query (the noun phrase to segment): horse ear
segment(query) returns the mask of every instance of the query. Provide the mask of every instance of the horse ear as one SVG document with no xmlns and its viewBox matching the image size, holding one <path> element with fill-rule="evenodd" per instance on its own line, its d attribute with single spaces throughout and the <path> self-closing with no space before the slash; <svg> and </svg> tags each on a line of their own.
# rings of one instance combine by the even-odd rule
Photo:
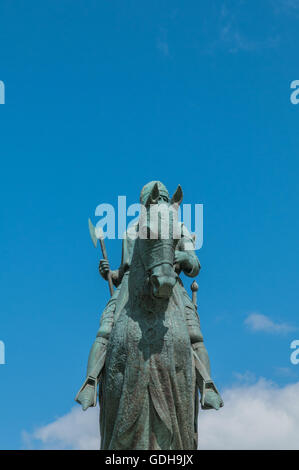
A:
<svg viewBox="0 0 299 470">
<path fill-rule="evenodd" d="M 171 204 L 175 204 L 180 205 L 182 201 L 183 197 L 183 193 L 182 189 L 180 185 L 179 184 L 176 190 L 171 199 Z"/>
<path fill-rule="evenodd" d="M 158 185 L 156 182 L 152 189 L 147 199 L 146 206 L 148 206 L 152 204 L 156 204 L 159 198 L 160 194 L 159 190 Z"/>
</svg>

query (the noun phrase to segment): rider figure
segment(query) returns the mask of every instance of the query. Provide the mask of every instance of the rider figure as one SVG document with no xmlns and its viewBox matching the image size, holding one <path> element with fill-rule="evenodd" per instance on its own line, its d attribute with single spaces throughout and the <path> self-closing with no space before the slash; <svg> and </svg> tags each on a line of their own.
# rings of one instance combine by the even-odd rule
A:
<svg viewBox="0 0 299 470">
<path fill-rule="evenodd" d="M 110 272 L 113 283 L 116 288 L 102 315 L 99 329 L 89 355 L 87 370 L 87 380 L 99 359 L 105 352 L 109 339 L 110 333 L 116 320 L 115 316 L 117 308 L 117 301 L 122 281 L 124 276 L 128 275 L 130 268 L 138 224 L 138 223 L 129 228 L 124 236 L 122 250 L 122 260 L 119 269 Z M 189 333 L 191 346 L 204 369 L 212 387 L 205 389 L 204 403 L 202 402 L 203 409 L 219 409 L 223 404 L 222 400 L 210 377 L 210 363 L 208 354 L 204 344 L 197 310 L 183 286 L 182 281 L 178 278 L 184 295 L 185 313 L 185 318 Z M 174 261 L 174 268 L 178 274 L 182 271 L 186 276 L 193 277 L 197 276 L 201 267 L 194 250 L 194 242 L 192 237 L 183 223 L 181 223 L 181 236 L 176 247 Z M 153 181 L 144 186 L 141 192 L 140 200 L 141 204 L 145 206 L 149 195 L 154 185 L 158 183 L 159 193 L 159 197 L 158 204 L 170 204 L 169 198 L 169 194 L 165 186 L 160 181 Z M 95 405 L 95 390 L 91 387 L 85 387 L 83 386 L 76 399 L 82 406 L 83 410 Z M 107 260 L 101 260 L 99 264 L 99 272 L 106 281 L 110 268 Z M 199 383 L 199 388 L 202 396 L 203 392 L 203 383 Z"/>
</svg>

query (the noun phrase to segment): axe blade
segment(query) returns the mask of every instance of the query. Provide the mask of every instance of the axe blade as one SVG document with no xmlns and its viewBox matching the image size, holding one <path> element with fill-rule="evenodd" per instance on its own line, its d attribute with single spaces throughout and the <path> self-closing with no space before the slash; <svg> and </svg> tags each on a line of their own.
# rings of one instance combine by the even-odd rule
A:
<svg viewBox="0 0 299 470">
<path fill-rule="evenodd" d="M 97 242 L 98 240 L 96 234 L 95 228 L 92 223 L 90 219 L 90 217 L 88 220 L 89 230 L 92 241 L 95 248 L 97 247 Z"/>
</svg>

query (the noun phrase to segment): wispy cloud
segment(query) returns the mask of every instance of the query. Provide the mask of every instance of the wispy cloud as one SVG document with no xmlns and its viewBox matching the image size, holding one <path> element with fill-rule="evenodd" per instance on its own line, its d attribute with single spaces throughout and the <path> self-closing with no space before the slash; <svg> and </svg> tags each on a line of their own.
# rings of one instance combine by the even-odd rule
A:
<svg viewBox="0 0 299 470">
<path fill-rule="evenodd" d="M 157 47 L 160 52 L 165 56 L 169 56 L 169 47 L 168 43 L 164 40 L 164 41 L 159 38 L 157 40 Z"/>
<path fill-rule="evenodd" d="M 218 17 L 215 23 L 217 26 L 217 34 L 214 40 L 210 44 L 208 51 L 211 52 L 217 49 L 225 49 L 228 53 L 251 52 L 276 47 L 280 40 L 279 36 L 268 33 L 264 31 L 263 34 L 258 37 L 253 28 L 251 33 L 245 32 L 244 26 L 241 19 L 248 13 L 248 4 L 242 0 L 240 0 L 231 5 L 228 6 L 228 2 L 224 2 L 218 13 Z"/>
<path fill-rule="evenodd" d="M 231 27 L 231 25 L 227 25 L 222 28 L 220 35 L 221 41 L 226 44 L 230 53 L 235 53 L 239 51 L 249 51 L 247 52 L 263 49 L 271 48 L 278 44 L 278 37 L 270 37 L 263 40 L 258 41 L 248 37 L 243 34 L 237 29 Z"/>
<path fill-rule="evenodd" d="M 160 53 L 166 57 L 168 57 L 170 54 L 169 49 L 169 45 L 167 37 L 167 30 L 164 28 L 160 28 L 160 31 L 156 41 L 157 48 L 160 52 Z"/>
<path fill-rule="evenodd" d="M 298 378 L 298 375 L 295 370 L 296 370 L 296 368 L 286 367 L 276 367 L 274 370 L 276 374 L 277 375 L 284 378 L 291 379 Z"/>
<path fill-rule="evenodd" d="M 279 387 L 268 381 L 261 379 L 252 384 L 236 385 L 223 391 L 224 407 L 218 411 L 200 411 L 199 418 L 199 449 L 299 449 L 299 407 L 294 405 L 298 402 L 299 390 L 299 382 L 283 387 Z M 78 406 L 65 415 L 53 422 L 36 430 L 34 433 L 23 433 L 24 444 L 28 448 L 61 449 L 98 449 L 100 444 L 98 421 L 98 408 L 93 408 L 83 413 Z"/>
<path fill-rule="evenodd" d="M 246 318 L 244 322 L 247 327 L 251 330 L 255 332 L 264 332 L 268 333 L 285 334 L 298 329 L 286 323 L 279 323 L 272 320 L 268 316 L 257 313 L 252 313 Z"/>
<path fill-rule="evenodd" d="M 299 10 L 299 0 L 271 0 L 272 5 L 276 13 L 283 12 L 287 12 L 291 13 L 297 10 Z"/>
<path fill-rule="evenodd" d="M 237 372 L 233 373 L 234 377 L 236 378 L 239 383 L 248 384 L 246 385 L 252 384 L 256 382 L 256 375 L 250 371 L 247 371 L 243 373 L 239 373 Z"/>
</svg>

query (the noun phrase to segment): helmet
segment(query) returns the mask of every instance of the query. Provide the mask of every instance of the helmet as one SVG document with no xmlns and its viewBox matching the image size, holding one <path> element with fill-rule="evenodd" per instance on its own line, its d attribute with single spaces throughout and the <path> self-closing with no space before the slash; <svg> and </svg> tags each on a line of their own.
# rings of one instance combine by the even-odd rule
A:
<svg viewBox="0 0 299 470">
<path fill-rule="evenodd" d="M 140 202 L 142 205 L 146 205 L 147 200 L 155 184 L 157 183 L 160 194 L 167 197 L 169 200 L 169 194 L 167 189 L 163 183 L 159 181 L 151 181 L 144 186 L 141 191 L 140 198 Z"/>
</svg>

